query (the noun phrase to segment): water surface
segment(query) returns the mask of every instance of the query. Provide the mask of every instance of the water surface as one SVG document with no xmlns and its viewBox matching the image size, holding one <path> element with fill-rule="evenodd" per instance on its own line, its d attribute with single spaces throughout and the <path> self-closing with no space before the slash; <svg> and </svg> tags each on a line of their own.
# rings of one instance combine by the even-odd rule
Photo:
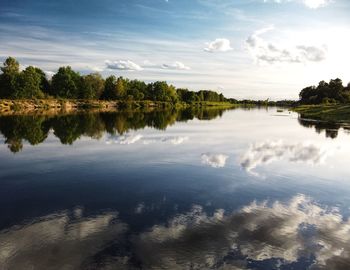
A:
<svg viewBox="0 0 350 270">
<path fill-rule="evenodd" d="M 49 116 L 0 116 L 1 147 L 0 153 L 0 269 L 267 269 L 350 269 L 350 223 L 349 219 L 350 191 L 349 175 L 350 139 L 348 128 L 337 124 L 328 124 L 299 119 L 298 115 L 287 111 L 278 114 L 275 107 L 270 109 L 201 110 L 101 113 Z"/>
</svg>

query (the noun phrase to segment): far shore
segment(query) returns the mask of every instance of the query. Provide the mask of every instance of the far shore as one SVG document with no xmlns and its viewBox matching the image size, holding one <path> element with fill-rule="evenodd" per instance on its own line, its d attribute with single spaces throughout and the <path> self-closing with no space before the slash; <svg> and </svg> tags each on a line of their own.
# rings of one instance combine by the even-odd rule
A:
<svg viewBox="0 0 350 270">
<path fill-rule="evenodd" d="M 14 100 L 6 99 L 0 99 L 0 115 L 31 114 L 48 114 L 69 113 L 89 111 L 90 112 L 113 112 L 121 110 L 135 109 L 146 110 L 168 109 L 173 108 L 201 107 L 206 108 L 212 107 L 229 108 L 235 107 L 237 105 L 227 102 L 207 102 L 185 103 L 178 103 L 174 104 L 169 102 L 155 101 L 144 100 L 140 101 L 129 101 L 113 100 L 114 101 L 99 100 L 63 99 L 18 99 Z"/>
<path fill-rule="evenodd" d="M 293 107 L 293 111 L 299 113 L 301 118 L 331 122 L 350 122 L 350 104 L 321 104 L 319 105 L 301 105 L 294 108 Z"/>
</svg>

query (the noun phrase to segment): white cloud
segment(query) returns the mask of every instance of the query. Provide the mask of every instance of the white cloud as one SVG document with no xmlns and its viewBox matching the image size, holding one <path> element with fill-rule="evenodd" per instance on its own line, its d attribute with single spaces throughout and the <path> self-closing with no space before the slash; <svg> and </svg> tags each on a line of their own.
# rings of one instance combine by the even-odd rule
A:
<svg viewBox="0 0 350 270">
<path fill-rule="evenodd" d="M 206 43 L 207 47 L 204 48 L 205 51 L 210 52 L 226 52 L 234 49 L 231 47 L 230 40 L 229 40 L 225 38 L 218 38 L 211 42 Z"/>
<path fill-rule="evenodd" d="M 162 67 L 164 69 L 182 70 L 190 70 L 190 67 L 187 66 L 181 62 L 177 61 L 171 64 L 162 64 L 161 68 Z"/>
<path fill-rule="evenodd" d="M 295 2 L 299 2 L 303 4 L 307 7 L 312 9 L 316 9 L 327 6 L 329 4 L 333 1 L 331 0 L 264 0 L 265 3 L 271 2 L 281 4 L 279 3 Z"/>
<path fill-rule="evenodd" d="M 179 61 L 176 61 L 172 63 L 166 63 L 160 64 L 154 63 L 148 60 L 145 60 L 143 66 L 144 68 L 155 69 L 161 69 L 178 70 L 190 70 L 191 68 L 183 63 Z"/>
<path fill-rule="evenodd" d="M 287 160 L 291 162 L 301 162 L 310 164 L 315 165 L 323 162 L 327 157 L 330 153 L 330 151 L 316 145 L 303 143 L 286 143 L 282 141 L 269 141 L 265 142 L 251 145 L 248 151 L 242 156 L 241 161 L 241 166 L 246 170 L 254 174 L 253 170 L 259 166 L 268 164 L 274 161 L 283 159 Z"/>
<path fill-rule="evenodd" d="M 44 71 L 45 75 L 46 75 L 47 79 L 51 79 L 55 73 L 56 72 L 50 71 Z"/>
<path fill-rule="evenodd" d="M 326 6 L 327 5 L 330 3 L 331 3 L 332 0 L 305 0 L 303 1 L 306 6 L 310 8 L 315 9 Z"/>
<path fill-rule="evenodd" d="M 229 158 L 229 156 L 222 154 L 217 154 L 205 153 L 201 155 L 201 157 L 202 163 L 210 166 L 214 168 L 220 168 L 225 167 L 227 159 Z"/>
<path fill-rule="evenodd" d="M 246 42 L 248 49 L 253 57 L 257 63 L 263 64 L 288 63 L 297 63 L 316 62 L 320 62 L 326 59 L 327 55 L 327 50 L 326 46 L 321 46 L 319 47 L 315 46 L 297 45 L 293 47 L 289 48 L 284 48 L 278 45 L 264 40 L 261 35 L 273 29 L 273 27 L 269 27 L 256 31 L 253 35 L 249 36 Z"/>
<path fill-rule="evenodd" d="M 105 62 L 108 69 L 124 70 L 129 71 L 138 71 L 142 70 L 142 67 L 135 63 L 129 60 L 120 60 L 114 61 L 106 60 Z"/>
</svg>

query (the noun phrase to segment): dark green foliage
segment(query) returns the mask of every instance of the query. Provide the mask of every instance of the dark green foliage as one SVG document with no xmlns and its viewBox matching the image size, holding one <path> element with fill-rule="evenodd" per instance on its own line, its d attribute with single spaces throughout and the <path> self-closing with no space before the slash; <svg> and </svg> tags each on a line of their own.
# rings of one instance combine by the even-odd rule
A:
<svg viewBox="0 0 350 270">
<path fill-rule="evenodd" d="M 343 86 L 342 80 L 338 79 L 333 79 L 328 83 L 324 81 L 320 82 L 317 87 L 315 86 L 310 86 L 305 88 L 301 91 L 299 95 L 301 104 L 319 104 L 324 103 L 322 104 L 343 103 L 350 103 L 350 89 L 349 85 L 346 87 Z"/>
<path fill-rule="evenodd" d="M 82 78 L 82 86 L 80 90 L 79 97 L 79 98 L 88 99 L 99 99 L 101 96 L 104 90 L 104 84 L 105 84 L 104 80 L 100 74 L 98 73 L 94 73 L 87 75 Z"/>
<path fill-rule="evenodd" d="M 219 102 L 228 101 L 223 95 L 214 91 L 206 90 L 202 90 L 198 92 L 190 91 L 186 89 L 178 89 L 164 81 L 158 81 L 148 84 L 138 80 L 129 80 L 122 77 L 117 78 L 113 75 L 104 80 L 100 74 L 94 73 L 83 76 L 73 70 L 70 66 L 64 67 L 60 67 L 55 75 L 53 76 L 51 81 L 48 80 L 44 72 L 39 68 L 30 66 L 20 73 L 19 68 L 19 64 L 14 58 L 8 57 L 1 68 L 2 74 L 0 74 L 0 98 L 8 98 L 13 99 L 20 98 L 27 99 L 42 98 L 50 96 L 58 98 L 96 100 L 94 99 L 115 100 L 119 100 L 128 107 L 134 102 L 143 100 L 165 102 L 163 106 L 169 106 L 178 102 L 188 103 L 213 102 Z"/>
<path fill-rule="evenodd" d="M 178 97 L 176 93 L 176 90 L 174 86 L 170 85 L 163 81 L 158 81 L 148 85 L 147 90 L 148 90 L 148 94 L 151 98 L 153 100 L 171 102 L 175 103 L 178 99 Z"/>
<path fill-rule="evenodd" d="M 107 77 L 105 81 L 104 90 L 102 95 L 102 99 L 110 100 L 114 100 L 117 99 L 117 93 L 116 82 L 116 78 L 113 74 L 112 76 Z"/>
<path fill-rule="evenodd" d="M 46 76 L 46 74 L 39 68 L 35 67 L 35 71 L 39 74 L 40 78 L 40 90 L 45 94 L 50 94 L 50 83 Z"/>
<path fill-rule="evenodd" d="M 0 76 L 0 98 L 9 98 L 14 97 L 14 94 L 17 88 L 17 83 L 19 72 L 19 63 L 14 58 L 10 57 L 8 57 L 3 64 L 3 67 L 0 68 L 2 72 Z"/>
<path fill-rule="evenodd" d="M 37 98 L 43 98 L 44 95 L 41 89 L 42 78 L 40 74 L 34 67 L 30 66 L 23 71 L 18 75 L 17 82 L 17 86 L 13 94 L 14 99 L 15 98 L 26 98 L 30 99 Z"/>
<path fill-rule="evenodd" d="M 79 97 L 80 91 L 79 91 L 82 84 L 82 80 L 80 74 L 73 71 L 70 66 L 66 66 L 68 67 L 60 67 L 57 73 L 53 76 L 52 81 L 52 94 L 56 97 L 66 98 L 70 98 L 74 99 Z"/>
</svg>

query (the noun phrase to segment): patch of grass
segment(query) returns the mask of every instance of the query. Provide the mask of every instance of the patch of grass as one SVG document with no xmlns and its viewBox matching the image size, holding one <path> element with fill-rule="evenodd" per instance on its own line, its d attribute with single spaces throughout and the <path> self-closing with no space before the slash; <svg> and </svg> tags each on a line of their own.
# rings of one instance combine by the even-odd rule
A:
<svg viewBox="0 0 350 270">
<path fill-rule="evenodd" d="M 340 104 L 336 105 L 307 105 L 299 106 L 295 108 L 293 108 L 293 111 L 298 112 L 302 118 L 306 118 L 325 121 L 330 122 L 349 122 L 350 120 L 350 104 Z"/>
</svg>

